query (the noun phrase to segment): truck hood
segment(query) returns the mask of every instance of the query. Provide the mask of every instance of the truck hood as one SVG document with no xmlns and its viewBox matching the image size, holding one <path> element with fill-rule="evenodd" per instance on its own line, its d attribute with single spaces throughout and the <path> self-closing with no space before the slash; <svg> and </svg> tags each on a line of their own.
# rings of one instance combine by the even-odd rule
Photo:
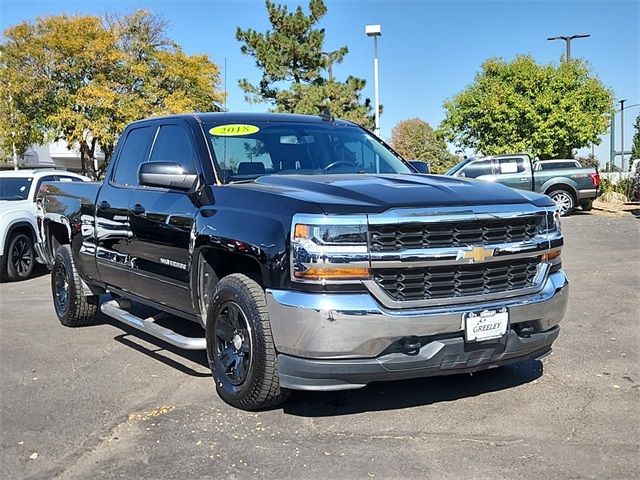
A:
<svg viewBox="0 0 640 480">
<path fill-rule="evenodd" d="M 317 204 L 326 213 L 379 213 L 395 207 L 429 207 L 532 203 L 538 206 L 553 206 L 553 202 L 547 197 L 533 193 L 509 188 L 499 184 L 434 175 L 419 175 L 415 174 L 399 175 L 348 174 L 350 175 L 274 175 L 261 177 L 252 182 L 234 185 L 245 188 L 257 189 Z"/>
</svg>

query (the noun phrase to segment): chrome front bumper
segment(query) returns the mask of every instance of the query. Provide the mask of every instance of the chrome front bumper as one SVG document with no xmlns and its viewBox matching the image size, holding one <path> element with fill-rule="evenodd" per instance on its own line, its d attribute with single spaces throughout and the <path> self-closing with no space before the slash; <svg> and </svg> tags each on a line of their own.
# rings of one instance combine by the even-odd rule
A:
<svg viewBox="0 0 640 480">
<path fill-rule="evenodd" d="M 564 316 L 568 298 L 568 282 L 565 273 L 561 271 L 548 276 L 543 286 L 537 293 L 516 297 L 469 304 L 413 309 L 389 309 L 384 307 L 368 293 L 346 294 L 323 294 L 276 290 L 267 290 L 267 303 L 275 345 L 279 354 L 310 359 L 350 359 L 376 358 L 393 344 L 407 337 L 451 336 L 460 335 L 463 329 L 462 318 L 464 312 L 508 307 L 512 326 L 524 322 L 536 332 L 545 332 L 555 327 Z"/>
</svg>

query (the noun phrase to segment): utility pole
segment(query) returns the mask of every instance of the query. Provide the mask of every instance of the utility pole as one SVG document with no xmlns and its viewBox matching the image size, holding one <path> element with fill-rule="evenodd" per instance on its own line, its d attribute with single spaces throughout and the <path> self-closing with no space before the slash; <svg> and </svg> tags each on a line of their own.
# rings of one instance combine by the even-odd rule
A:
<svg viewBox="0 0 640 480">
<path fill-rule="evenodd" d="M 621 116 L 621 171 L 624 172 L 625 170 L 625 162 L 624 139 L 624 102 L 628 101 L 624 99 L 623 99 L 619 101 L 619 102 L 621 106 L 620 110 Z"/>
<path fill-rule="evenodd" d="M 616 152 L 615 145 L 615 121 L 616 113 L 615 110 L 611 117 L 610 134 L 610 156 L 608 166 L 608 171 L 613 171 L 613 166 L 615 163 Z"/>
<path fill-rule="evenodd" d="M 576 34 L 569 36 L 559 36 L 551 37 L 547 38 L 548 41 L 561 40 L 565 41 L 566 45 L 566 56 L 565 61 L 570 63 L 571 59 L 571 40 L 579 38 L 586 38 L 590 37 L 590 34 Z"/>
<path fill-rule="evenodd" d="M 227 112 L 227 98 L 228 94 L 227 89 L 227 57 L 225 57 L 224 60 L 224 111 Z"/>
</svg>

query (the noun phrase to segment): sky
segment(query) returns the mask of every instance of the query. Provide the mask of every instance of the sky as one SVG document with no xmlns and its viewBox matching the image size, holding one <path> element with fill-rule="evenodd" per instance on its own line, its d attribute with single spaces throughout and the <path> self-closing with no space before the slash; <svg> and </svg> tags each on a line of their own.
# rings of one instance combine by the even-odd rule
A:
<svg viewBox="0 0 640 480">
<path fill-rule="evenodd" d="M 419 117 L 436 127 L 444 117 L 443 103 L 470 84 L 485 59 L 492 57 L 513 58 L 519 54 L 530 54 L 540 63 L 558 63 L 565 50 L 564 41 L 546 41 L 549 36 L 589 33 L 592 37 L 572 41 L 572 56 L 588 60 L 595 74 L 614 92 L 616 99 L 627 99 L 626 105 L 640 104 L 640 0 L 589 0 L 575 1 L 557 0 L 523 1 L 449 0 L 325 0 L 328 12 L 319 25 L 326 30 L 325 51 L 334 50 L 346 44 L 350 50 L 343 63 L 334 67 L 334 76 L 343 81 L 349 74 L 366 79 L 365 96 L 373 99 L 373 41 L 364 32 L 365 24 L 378 23 L 382 25 L 382 36 L 379 40 L 380 84 L 380 100 L 384 107 L 381 123 L 382 138 L 388 138 L 394 125 L 403 119 Z M 235 34 L 237 26 L 263 31 L 269 27 L 263 0 L 136 0 L 74 0 L 0 0 L 0 28 L 4 31 L 7 27 L 42 16 L 61 13 L 80 14 L 128 13 L 140 8 L 147 8 L 162 15 L 169 23 L 169 35 L 189 53 L 206 53 L 222 67 L 226 64 L 227 108 L 232 111 L 267 111 L 268 104 L 249 104 L 238 86 L 238 79 L 258 80 L 261 76 L 252 58 L 242 55 Z M 625 150 L 629 149 L 633 132 L 632 124 L 640 111 L 639 105 L 625 109 Z M 609 134 L 595 148 L 596 155 L 603 163 L 609 159 Z M 620 149 L 620 114 L 617 114 L 616 150 Z M 307 1 L 279 1 L 293 8 L 301 4 L 306 8 Z"/>
</svg>

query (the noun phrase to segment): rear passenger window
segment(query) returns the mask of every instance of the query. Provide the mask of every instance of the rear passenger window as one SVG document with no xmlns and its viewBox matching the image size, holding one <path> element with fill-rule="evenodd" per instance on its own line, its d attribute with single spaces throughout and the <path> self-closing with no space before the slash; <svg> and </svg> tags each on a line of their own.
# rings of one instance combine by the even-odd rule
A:
<svg viewBox="0 0 640 480">
<path fill-rule="evenodd" d="M 521 158 L 506 158 L 502 159 L 499 159 L 500 174 L 510 174 L 521 173 L 525 171 L 524 160 Z"/>
<path fill-rule="evenodd" d="M 148 158 L 155 127 L 147 126 L 130 130 L 126 137 L 118 159 L 112 179 L 117 184 L 124 186 L 134 186 L 138 185 L 138 172 L 140 164 L 146 162 Z"/>
<path fill-rule="evenodd" d="M 194 152 L 187 129 L 179 125 L 162 125 L 158 133 L 151 155 L 150 161 L 155 162 L 168 162 L 179 163 L 185 171 L 192 174 L 196 172 L 194 158 Z"/>
</svg>

